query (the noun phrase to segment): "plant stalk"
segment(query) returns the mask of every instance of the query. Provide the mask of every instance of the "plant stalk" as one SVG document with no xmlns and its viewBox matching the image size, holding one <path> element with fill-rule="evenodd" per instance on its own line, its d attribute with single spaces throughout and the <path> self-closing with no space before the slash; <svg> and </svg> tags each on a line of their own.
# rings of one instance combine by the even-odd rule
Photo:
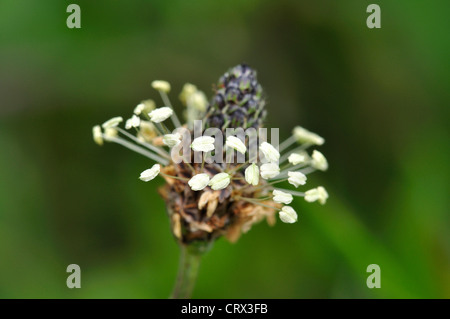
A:
<svg viewBox="0 0 450 319">
<path fill-rule="evenodd" d="M 191 298 L 192 292 L 196 282 L 197 277 L 202 255 L 205 250 L 200 248 L 196 245 L 188 245 L 180 244 L 180 256 L 179 267 L 176 281 L 174 289 L 170 298 L 173 299 L 186 299 Z"/>
</svg>

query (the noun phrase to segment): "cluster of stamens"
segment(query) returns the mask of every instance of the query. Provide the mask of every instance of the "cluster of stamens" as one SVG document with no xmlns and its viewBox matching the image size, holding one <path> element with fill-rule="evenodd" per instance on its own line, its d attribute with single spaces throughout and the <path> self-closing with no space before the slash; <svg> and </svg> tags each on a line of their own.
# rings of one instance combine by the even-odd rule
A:
<svg viewBox="0 0 450 319">
<path fill-rule="evenodd" d="M 154 100 L 145 100 L 136 106 L 132 115 L 125 123 L 124 128 L 119 127 L 123 121 L 123 117 L 115 117 L 93 128 L 93 137 L 95 142 L 101 146 L 105 141 L 119 144 L 149 158 L 154 164 L 139 175 L 141 181 L 148 182 L 159 176 L 165 179 L 166 185 L 159 191 L 166 201 L 173 233 L 180 241 L 186 243 L 196 240 L 212 240 L 224 234 L 231 240 L 236 240 L 242 232 L 248 231 L 253 224 L 265 218 L 272 224 L 277 213 L 283 223 L 293 223 L 297 221 L 298 216 L 295 210 L 289 205 L 295 197 L 302 197 L 308 202 L 317 201 L 323 205 L 328 197 L 326 190 L 320 186 L 303 192 L 295 190 L 306 184 L 308 175 L 317 170 L 324 171 L 329 167 L 323 154 L 316 150 L 308 153 L 307 148 L 324 144 L 324 138 L 301 127 L 295 127 L 290 137 L 279 145 L 277 141 L 269 143 L 265 135 L 258 135 L 258 131 L 252 127 L 253 131 L 242 134 L 225 134 L 220 128 L 214 134 L 206 133 L 204 119 L 208 117 L 208 102 L 204 93 L 191 84 L 186 84 L 180 95 L 180 101 L 184 104 L 186 122 L 182 124 L 174 111 L 168 96 L 171 88 L 169 83 L 164 81 L 153 81 L 152 86 L 160 93 L 164 106 L 157 108 Z M 291 185 L 293 189 L 275 187 L 282 183 Z"/>
</svg>

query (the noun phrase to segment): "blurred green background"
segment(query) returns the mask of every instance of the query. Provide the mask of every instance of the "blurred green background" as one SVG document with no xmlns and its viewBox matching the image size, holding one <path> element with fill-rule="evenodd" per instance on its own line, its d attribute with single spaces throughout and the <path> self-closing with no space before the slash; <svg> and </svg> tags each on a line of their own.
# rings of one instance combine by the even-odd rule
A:
<svg viewBox="0 0 450 319">
<path fill-rule="evenodd" d="M 284 138 L 299 124 L 325 137 L 327 143 L 319 149 L 329 158 L 330 171 L 310 176 L 310 187 L 324 185 L 331 195 L 326 206 L 296 200 L 293 205 L 299 213 L 299 222 L 293 225 L 279 223 L 273 228 L 261 222 L 234 245 L 221 238 L 204 258 L 193 298 L 450 298 L 449 136 L 450 68 L 449 1 L 376 0 L 381 8 L 382 29 L 366 28 L 368 1 L 233 1 L 101 1 L 0 1 L 0 298 L 165 298 L 169 296 L 177 271 L 178 248 L 171 236 L 163 202 L 155 192 L 162 182 L 143 183 L 138 180 L 139 173 L 150 165 L 147 159 L 111 143 L 99 148 L 92 140 L 91 127 L 114 116 L 128 116 L 142 99 L 159 97 L 149 86 L 154 78 L 172 82 L 172 101 L 176 101 L 183 84 L 190 81 L 211 96 L 212 84 L 230 67 L 245 61 L 257 70 L 259 79 L 268 96 L 268 127 L 279 127 Z M 73 263 L 81 266 L 82 289 L 66 288 L 66 266 Z M 66 28 L 66 6 L 71 3 L 80 4 L 82 29 Z M 381 266 L 381 289 L 366 288 L 366 266 L 373 263 Z"/>
</svg>

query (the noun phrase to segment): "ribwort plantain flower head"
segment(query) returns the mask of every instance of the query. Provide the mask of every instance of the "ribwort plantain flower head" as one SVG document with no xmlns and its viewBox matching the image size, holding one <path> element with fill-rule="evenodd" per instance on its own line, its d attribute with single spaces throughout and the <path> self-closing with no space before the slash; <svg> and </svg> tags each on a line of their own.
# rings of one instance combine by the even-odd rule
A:
<svg viewBox="0 0 450 319">
<path fill-rule="evenodd" d="M 93 140 L 100 145 L 106 142 L 117 143 L 150 159 L 149 168 L 142 168 L 139 178 L 145 182 L 162 177 L 166 182 L 158 191 L 165 201 L 173 235 L 182 245 L 197 242 L 210 243 L 224 235 L 231 241 L 235 241 L 256 223 L 266 219 L 270 225 L 275 223 L 277 215 L 283 223 L 295 223 L 298 218 L 297 212 L 289 205 L 297 197 L 303 197 L 308 202 L 325 203 L 328 197 L 326 190 L 321 186 L 302 192 L 295 190 L 307 183 L 307 175 L 317 170 L 326 171 L 329 165 L 324 155 L 315 149 L 309 156 L 307 148 L 324 144 L 324 138 L 299 126 L 294 129 L 291 137 L 279 145 L 277 130 L 271 129 L 271 142 L 267 138 L 267 129 L 263 126 L 266 115 L 264 94 L 261 85 L 257 82 L 256 72 L 247 65 L 242 64 L 231 69 L 219 79 L 210 103 L 205 94 L 192 84 L 185 84 L 179 98 L 184 107 L 185 123 L 181 122 L 174 111 L 168 95 L 172 88 L 167 81 L 153 81 L 152 86 L 161 96 L 163 104 L 157 107 L 153 100 L 142 101 L 133 109 L 133 113 L 125 123 L 125 128 L 121 128 L 122 117 L 115 117 L 102 124 L 93 127 Z M 288 188 L 278 188 L 277 185 L 284 185 Z"/>
</svg>

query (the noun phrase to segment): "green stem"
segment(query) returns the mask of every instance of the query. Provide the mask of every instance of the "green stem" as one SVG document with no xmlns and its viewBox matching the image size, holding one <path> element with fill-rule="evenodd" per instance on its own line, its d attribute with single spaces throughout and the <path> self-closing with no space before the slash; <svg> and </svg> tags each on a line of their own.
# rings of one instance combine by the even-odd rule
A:
<svg viewBox="0 0 450 319">
<path fill-rule="evenodd" d="M 194 245 L 188 245 L 180 244 L 180 259 L 178 272 L 176 281 L 174 289 L 171 296 L 171 299 L 186 299 L 191 298 L 192 292 L 195 285 L 202 255 L 204 251 L 198 247 Z"/>
</svg>

